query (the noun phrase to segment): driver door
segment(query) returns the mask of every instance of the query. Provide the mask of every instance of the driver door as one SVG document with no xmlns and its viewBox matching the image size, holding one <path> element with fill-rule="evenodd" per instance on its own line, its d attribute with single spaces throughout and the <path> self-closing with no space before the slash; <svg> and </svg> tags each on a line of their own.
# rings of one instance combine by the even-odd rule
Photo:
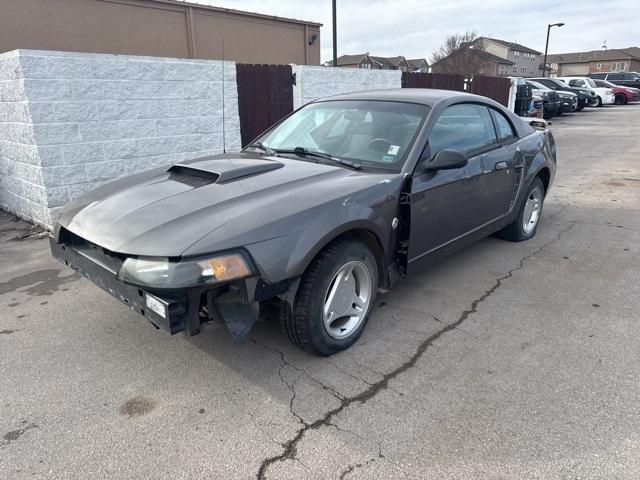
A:
<svg viewBox="0 0 640 480">
<path fill-rule="evenodd" d="M 413 262 L 430 253 L 447 247 L 482 226 L 487 219 L 486 204 L 480 197 L 482 178 L 486 171 L 485 162 L 486 156 L 499 147 L 492 119 L 487 107 L 479 104 L 463 103 L 450 106 L 444 110 L 434 125 L 428 139 L 426 158 L 433 159 L 440 150 L 453 149 L 461 151 L 467 155 L 468 163 L 465 167 L 448 170 L 428 171 L 420 171 L 419 164 L 413 177 L 411 195 L 411 227 L 409 247 L 409 263 Z"/>
</svg>

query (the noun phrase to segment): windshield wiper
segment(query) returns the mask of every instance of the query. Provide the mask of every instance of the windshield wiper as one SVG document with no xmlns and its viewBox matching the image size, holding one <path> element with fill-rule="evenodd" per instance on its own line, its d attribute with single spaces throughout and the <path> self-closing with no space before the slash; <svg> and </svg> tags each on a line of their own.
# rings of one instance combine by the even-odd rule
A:
<svg viewBox="0 0 640 480">
<path fill-rule="evenodd" d="M 332 161 L 356 170 L 361 170 L 361 165 L 357 163 L 335 157 L 327 153 L 317 151 L 313 151 L 308 149 L 304 147 L 296 147 L 292 150 L 277 150 L 278 153 L 290 153 L 302 156 L 320 158 Z"/>
<path fill-rule="evenodd" d="M 261 150 L 269 155 L 278 157 L 278 152 L 275 150 L 265 145 L 258 141 L 248 145 L 248 147 L 253 148 L 255 148 Z"/>
</svg>

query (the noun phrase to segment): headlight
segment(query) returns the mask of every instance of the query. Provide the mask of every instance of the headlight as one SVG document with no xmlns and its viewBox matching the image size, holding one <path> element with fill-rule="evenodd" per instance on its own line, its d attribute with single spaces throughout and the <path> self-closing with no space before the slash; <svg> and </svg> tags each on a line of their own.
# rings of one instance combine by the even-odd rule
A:
<svg viewBox="0 0 640 480">
<path fill-rule="evenodd" d="M 124 282 L 141 286 L 168 289 L 213 285 L 222 282 L 244 278 L 252 275 L 252 270 L 242 254 L 238 253 L 232 253 L 204 259 L 173 262 L 165 258 L 127 258 L 121 267 L 117 275 L 118 279 Z"/>
</svg>

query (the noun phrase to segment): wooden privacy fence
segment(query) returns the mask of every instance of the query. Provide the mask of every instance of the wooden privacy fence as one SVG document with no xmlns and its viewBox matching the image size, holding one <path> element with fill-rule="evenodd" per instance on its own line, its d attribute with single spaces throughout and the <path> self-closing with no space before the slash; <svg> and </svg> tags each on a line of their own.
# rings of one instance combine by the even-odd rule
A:
<svg viewBox="0 0 640 480">
<path fill-rule="evenodd" d="M 402 88 L 427 88 L 451 90 L 461 91 L 465 91 L 465 79 L 463 75 L 453 74 L 425 73 L 403 72 L 402 77 Z"/>
<path fill-rule="evenodd" d="M 507 107 L 509 103 L 509 96 L 511 81 L 509 78 L 487 76 L 481 75 L 475 75 L 470 82 L 468 82 L 470 94 L 483 95 L 496 101 Z"/>
<path fill-rule="evenodd" d="M 236 64 L 239 115 L 242 147 L 244 147 L 264 131 L 293 111 L 293 77 L 291 65 Z M 510 85 L 510 79 L 506 78 L 477 75 L 470 80 L 465 79 L 464 75 L 454 74 L 402 72 L 401 88 L 429 88 L 460 91 L 464 91 L 489 97 L 508 107 Z M 327 75 L 331 69 L 327 66 Z M 362 84 L 362 89 L 366 89 L 366 85 Z M 327 78 L 336 78 L 334 75 Z"/>
<path fill-rule="evenodd" d="M 293 89 L 292 70 L 290 65 L 236 64 L 236 77 L 238 93 L 238 106 L 242 146 L 244 147 L 261 133 L 287 115 L 293 111 Z"/>
</svg>

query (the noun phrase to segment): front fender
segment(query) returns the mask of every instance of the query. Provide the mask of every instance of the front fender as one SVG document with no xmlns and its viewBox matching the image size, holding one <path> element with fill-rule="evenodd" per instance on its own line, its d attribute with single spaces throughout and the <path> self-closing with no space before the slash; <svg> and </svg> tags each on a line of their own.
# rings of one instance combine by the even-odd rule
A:
<svg viewBox="0 0 640 480">
<path fill-rule="evenodd" d="M 263 278 L 269 282 L 274 283 L 302 275 L 309 264 L 319 251 L 335 238 L 350 231 L 365 230 L 373 234 L 380 244 L 385 258 L 387 257 L 392 231 L 392 220 L 396 215 L 398 203 L 398 195 L 385 195 L 379 202 L 369 202 L 365 205 L 350 197 L 326 205 L 312 213 L 304 226 L 285 235 L 246 246 Z"/>
</svg>

